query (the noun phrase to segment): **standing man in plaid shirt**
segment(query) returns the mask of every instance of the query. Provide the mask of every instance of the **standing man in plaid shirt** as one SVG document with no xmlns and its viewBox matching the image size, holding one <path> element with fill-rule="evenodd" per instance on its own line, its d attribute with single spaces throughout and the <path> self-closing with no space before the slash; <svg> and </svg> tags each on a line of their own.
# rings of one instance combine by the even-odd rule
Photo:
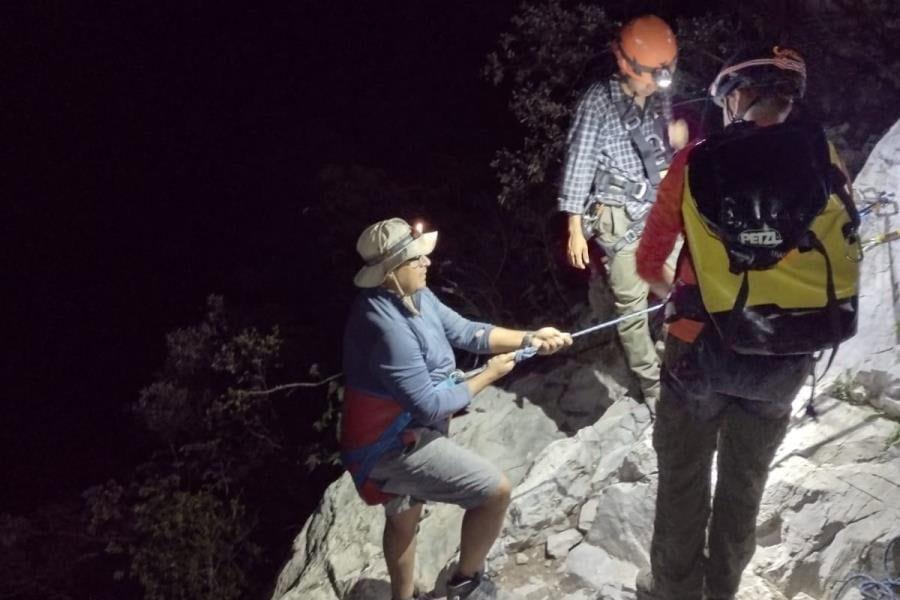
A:
<svg viewBox="0 0 900 600">
<path fill-rule="evenodd" d="M 683 121 L 666 122 L 670 107 L 658 91 L 671 85 L 677 57 L 676 37 L 664 20 L 647 14 L 626 23 L 612 45 L 619 71 L 608 79 L 593 84 L 580 99 L 569 133 L 567 156 L 558 204 L 560 210 L 568 213 L 567 259 L 570 265 L 583 270 L 589 265 L 588 239 L 595 238 L 606 253 L 609 286 L 613 292 L 617 314 L 624 315 L 647 308 L 648 285 L 636 273 L 635 253 L 646 215 L 655 199 L 656 189 L 670 161 L 673 147 L 681 147 L 687 143 L 687 127 Z M 617 327 L 629 366 L 639 380 L 646 402 L 652 411 L 659 394 L 659 361 L 645 316 L 624 321 Z M 594 270 L 590 286 L 591 305 L 597 306 L 594 298 L 603 288 L 599 274 Z"/>
</svg>

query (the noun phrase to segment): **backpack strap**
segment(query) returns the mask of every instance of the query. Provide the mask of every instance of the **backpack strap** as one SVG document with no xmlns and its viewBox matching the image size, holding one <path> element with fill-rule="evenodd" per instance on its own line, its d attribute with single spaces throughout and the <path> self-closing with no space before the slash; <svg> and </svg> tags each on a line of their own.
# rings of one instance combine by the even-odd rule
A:
<svg viewBox="0 0 900 600">
<path fill-rule="evenodd" d="M 828 313 L 834 340 L 832 347 L 831 355 L 825 369 L 819 379 L 823 377 L 830 367 L 834 359 L 840 344 L 839 340 L 841 327 L 840 320 L 839 303 L 837 299 L 835 290 L 832 265 L 825 247 L 812 230 L 808 231 L 808 240 L 812 248 L 821 254 L 824 258 L 826 262 L 827 273 L 826 294 L 826 306 Z"/>
<path fill-rule="evenodd" d="M 848 190 L 849 181 L 843 171 L 834 163 L 830 163 L 829 177 L 830 191 L 839 197 L 851 221 L 844 225 L 843 232 L 845 238 L 849 239 L 856 236 L 861 223 L 861 218 L 857 207 Z"/>
<path fill-rule="evenodd" d="M 810 398 L 805 407 L 805 414 L 815 420 L 818 416 L 814 404 L 815 385 L 823 379 L 833 362 L 840 345 L 840 323 L 839 304 L 836 297 L 833 275 L 833 271 L 830 258 L 824 246 L 812 230 L 807 233 L 807 241 L 810 247 L 821 254 L 825 259 L 827 272 L 826 295 L 826 306 L 834 338 L 829 359 L 823 372 L 817 377 L 815 373 L 815 362 L 812 367 L 812 388 Z"/>
<path fill-rule="evenodd" d="M 737 334 L 738 325 L 741 319 L 741 314 L 744 310 L 749 294 L 749 271 L 745 270 L 743 273 L 743 278 L 733 306 L 729 314 L 726 327 L 723 333 L 723 339 L 728 347 L 732 347 Z"/>
<path fill-rule="evenodd" d="M 861 217 L 859 211 L 848 190 L 849 182 L 846 175 L 836 164 L 830 162 L 829 177 L 830 191 L 839 197 L 850 220 L 841 230 L 845 238 L 852 243 L 857 240 L 858 232 L 861 222 Z M 819 252 L 824 256 L 828 270 L 826 291 L 830 320 L 834 333 L 840 330 L 839 314 L 833 280 L 833 274 L 829 257 L 823 245 L 813 232 L 809 231 L 810 236 L 809 241 L 813 249 Z M 832 347 L 830 356 L 823 372 L 817 377 L 815 373 L 815 362 L 812 367 L 812 388 L 810 398 L 805 408 L 805 414 L 815 420 L 818 414 L 814 404 L 815 385 L 824 378 L 833 363 L 840 344 L 837 340 Z"/>
</svg>

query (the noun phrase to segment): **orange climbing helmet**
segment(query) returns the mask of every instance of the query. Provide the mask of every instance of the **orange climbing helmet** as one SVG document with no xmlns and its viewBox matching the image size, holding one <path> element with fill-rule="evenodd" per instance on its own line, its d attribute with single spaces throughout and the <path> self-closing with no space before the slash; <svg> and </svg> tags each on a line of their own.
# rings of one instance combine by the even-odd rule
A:
<svg viewBox="0 0 900 600">
<path fill-rule="evenodd" d="M 647 83 L 654 82 L 662 88 L 667 88 L 671 83 L 678 52 L 676 38 L 668 24 L 656 15 L 644 15 L 631 20 L 622 27 L 618 38 L 612 46 L 619 63 L 620 69 L 627 75 Z"/>
</svg>

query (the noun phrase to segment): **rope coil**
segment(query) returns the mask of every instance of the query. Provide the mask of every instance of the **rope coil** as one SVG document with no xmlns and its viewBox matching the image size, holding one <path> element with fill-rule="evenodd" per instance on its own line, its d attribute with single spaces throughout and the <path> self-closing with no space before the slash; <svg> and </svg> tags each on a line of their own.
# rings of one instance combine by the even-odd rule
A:
<svg viewBox="0 0 900 600">
<path fill-rule="evenodd" d="M 851 584 L 856 586 L 856 590 L 860 592 L 861 596 L 864 600 L 900 600 L 900 575 L 890 576 L 891 568 L 889 560 L 893 546 L 900 541 L 900 537 L 896 537 L 887 544 L 884 551 L 883 562 L 885 577 L 881 579 L 877 579 L 868 574 L 856 573 L 849 576 L 839 589 L 835 598 L 839 599 L 848 589 L 852 589 Z"/>
</svg>

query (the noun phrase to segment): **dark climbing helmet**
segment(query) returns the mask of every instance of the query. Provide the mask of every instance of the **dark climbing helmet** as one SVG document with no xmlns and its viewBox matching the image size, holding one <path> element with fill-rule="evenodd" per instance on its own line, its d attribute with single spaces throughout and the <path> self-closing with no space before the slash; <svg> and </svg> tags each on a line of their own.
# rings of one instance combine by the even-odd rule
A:
<svg viewBox="0 0 900 600">
<path fill-rule="evenodd" d="M 739 51 L 729 60 L 716 77 L 710 86 L 709 93 L 715 104 L 722 107 L 726 96 L 736 89 L 751 88 L 766 96 L 780 96 L 790 98 L 802 98 L 805 91 L 806 81 L 806 68 L 804 60 L 798 52 L 787 48 L 766 46 L 762 48 L 746 49 Z"/>
</svg>

